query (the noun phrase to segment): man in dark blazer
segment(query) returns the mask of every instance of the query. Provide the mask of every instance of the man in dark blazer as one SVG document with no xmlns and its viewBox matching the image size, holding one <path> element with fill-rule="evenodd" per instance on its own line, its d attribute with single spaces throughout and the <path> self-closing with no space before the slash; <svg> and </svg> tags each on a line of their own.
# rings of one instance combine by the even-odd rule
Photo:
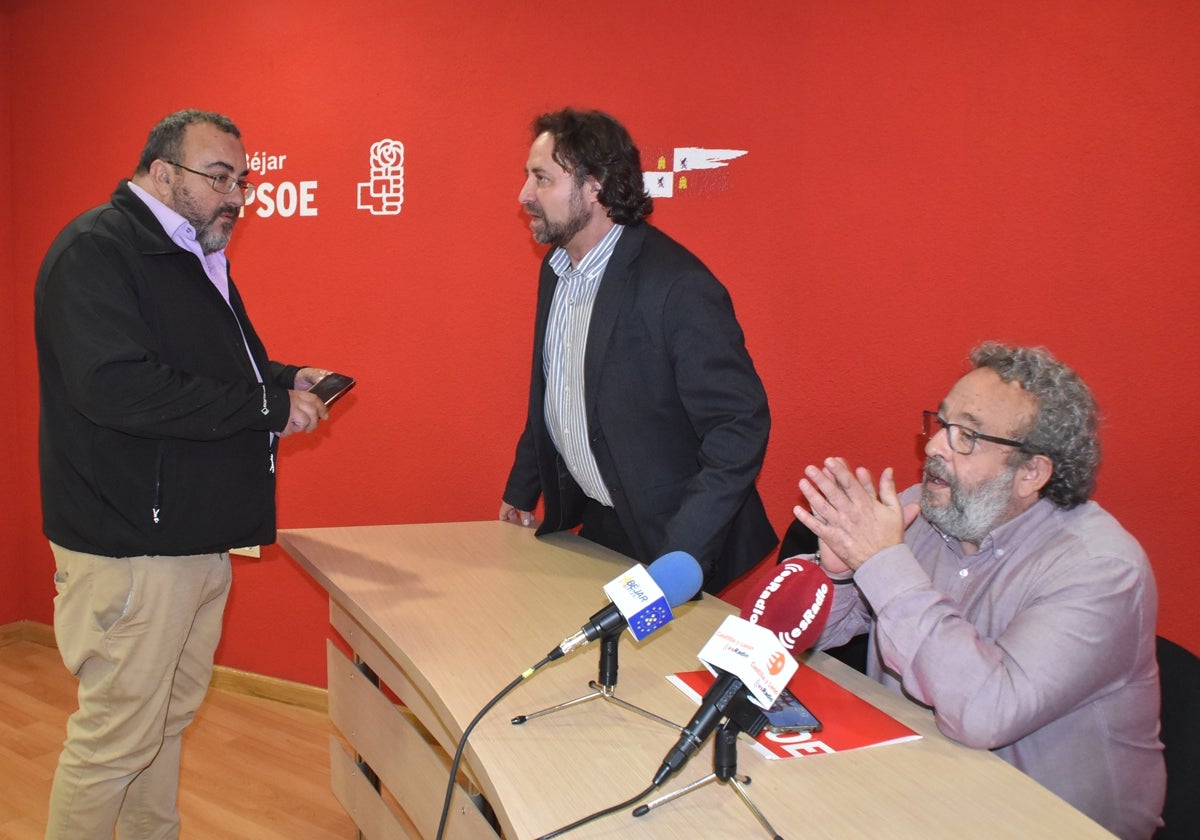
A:
<svg viewBox="0 0 1200 840">
<path fill-rule="evenodd" d="M 537 118 L 521 196 L 536 241 L 552 246 L 543 262 L 539 282 L 528 417 L 503 496 L 499 518 L 532 527 L 539 495 L 546 511 L 538 535 L 581 526 L 580 535 L 646 563 L 674 549 L 692 553 L 704 571 L 704 589 L 713 594 L 762 559 L 778 543 L 755 486 L 767 444 L 770 422 L 766 394 L 749 355 L 727 291 L 695 256 L 644 221 L 653 205 L 644 188 L 639 152 L 624 128 L 605 113 L 564 110 Z"/>
</svg>

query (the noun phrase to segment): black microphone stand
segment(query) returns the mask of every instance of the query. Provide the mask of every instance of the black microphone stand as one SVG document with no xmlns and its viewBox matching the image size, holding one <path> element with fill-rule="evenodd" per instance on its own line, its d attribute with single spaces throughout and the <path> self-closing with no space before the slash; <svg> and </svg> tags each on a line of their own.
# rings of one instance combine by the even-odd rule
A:
<svg viewBox="0 0 1200 840">
<path fill-rule="evenodd" d="M 512 725 L 520 725 L 529 720 L 574 706 L 595 699 L 601 699 L 665 725 L 678 732 L 682 728 L 677 724 L 615 696 L 618 673 L 618 646 L 622 631 L 618 629 L 600 637 L 599 671 L 597 680 L 589 681 L 588 686 L 592 691 L 586 695 L 525 715 L 520 715 L 511 719 Z"/>
<path fill-rule="evenodd" d="M 640 817 L 648 814 L 651 810 L 688 794 L 714 781 L 726 784 L 734 791 L 773 840 L 783 840 L 747 793 L 746 788 L 752 781 L 750 777 L 737 775 L 737 738 L 739 733 L 744 731 L 753 738 L 765 727 L 767 721 L 761 709 L 752 703 L 744 694 L 726 712 L 726 720 L 716 731 L 714 737 L 713 772 L 698 780 L 634 809 L 633 816 Z"/>
</svg>

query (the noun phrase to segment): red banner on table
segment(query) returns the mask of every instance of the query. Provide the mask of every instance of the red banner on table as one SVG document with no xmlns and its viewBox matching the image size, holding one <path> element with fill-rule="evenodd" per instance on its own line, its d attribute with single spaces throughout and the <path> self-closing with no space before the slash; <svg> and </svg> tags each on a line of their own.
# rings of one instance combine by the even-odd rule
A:
<svg viewBox="0 0 1200 840">
<path fill-rule="evenodd" d="M 819 732 L 775 733 L 765 730 L 754 739 L 754 747 L 768 759 L 781 759 L 845 751 L 920 739 L 920 735 L 835 682 L 809 667 L 802 665 L 789 683 L 788 688 L 823 724 Z M 713 675 L 705 669 L 668 675 L 667 679 L 698 703 L 714 681 Z"/>
</svg>

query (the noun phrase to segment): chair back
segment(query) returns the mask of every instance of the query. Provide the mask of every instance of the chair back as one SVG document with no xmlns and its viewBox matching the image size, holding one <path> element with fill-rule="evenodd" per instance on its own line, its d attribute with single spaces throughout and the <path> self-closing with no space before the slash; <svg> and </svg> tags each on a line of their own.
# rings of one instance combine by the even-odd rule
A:
<svg viewBox="0 0 1200 840">
<path fill-rule="evenodd" d="M 1200 658 L 1185 648 L 1159 635 L 1156 641 L 1161 690 L 1161 731 L 1167 775 L 1167 789 L 1163 815 L 1164 827 L 1156 833 L 1155 840 L 1194 840 L 1200 836 Z"/>
</svg>

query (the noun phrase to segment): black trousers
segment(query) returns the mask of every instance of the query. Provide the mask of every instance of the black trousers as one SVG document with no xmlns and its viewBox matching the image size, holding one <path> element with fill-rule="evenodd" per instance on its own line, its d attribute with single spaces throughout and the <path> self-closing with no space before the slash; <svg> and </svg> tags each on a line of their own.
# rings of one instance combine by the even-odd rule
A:
<svg viewBox="0 0 1200 840">
<path fill-rule="evenodd" d="M 589 498 L 584 505 L 581 518 L 582 522 L 579 534 L 584 538 L 618 552 L 635 560 L 641 560 L 636 556 L 633 544 L 621 523 L 614 509 Z"/>
</svg>

